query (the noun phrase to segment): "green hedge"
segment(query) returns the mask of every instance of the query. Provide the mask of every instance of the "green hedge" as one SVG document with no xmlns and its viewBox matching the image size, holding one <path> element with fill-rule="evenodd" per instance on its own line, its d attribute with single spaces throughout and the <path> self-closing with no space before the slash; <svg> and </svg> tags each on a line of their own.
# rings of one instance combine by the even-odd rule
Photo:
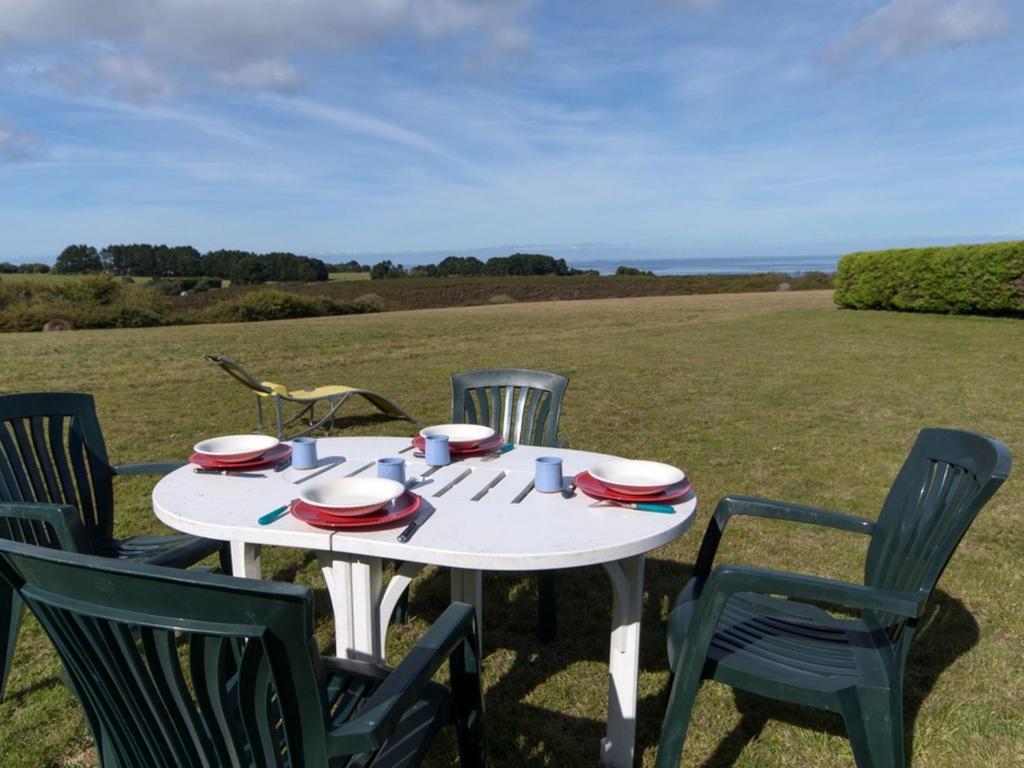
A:
<svg viewBox="0 0 1024 768">
<path fill-rule="evenodd" d="M 1024 315 L 1024 240 L 997 243 L 861 252 L 846 255 L 839 261 L 835 282 L 835 302 L 841 306 L 857 309 L 875 309 L 967 314 Z"/>
</svg>

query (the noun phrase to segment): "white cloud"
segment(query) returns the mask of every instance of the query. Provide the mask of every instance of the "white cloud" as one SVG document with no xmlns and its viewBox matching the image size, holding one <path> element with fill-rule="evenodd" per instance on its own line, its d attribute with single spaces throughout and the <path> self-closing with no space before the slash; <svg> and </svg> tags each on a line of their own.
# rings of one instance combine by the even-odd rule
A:
<svg viewBox="0 0 1024 768">
<path fill-rule="evenodd" d="M 858 25 L 825 49 L 825 59 L 836 64 L 842 64 L 865 53 L 873 53 L 885 60 L 911 55 L 935 48 L 984 42 L 1000 36 L 1006 28 L 1006 14 L 997 0 L 892 0 L 864 18 Z"/>
<path fill-rule="evenodd" d="M 166 77 L 156 71 L 142 58 L 106 55 L 96 59 L 96 71 L 101 78 L 110 84 L 115 94 L 129 101 L 138 102 L 147 102 L 164 100 L 173 96 L 176 91 L 175 85 Z"/>
<path fill-rule="evenodd" d="M 126 61 L 98 67 L 122 93 L 135 98 L 163 98 L 175 92 L 166 71 L 184 66 L 225 85 L 279 91 L 294 90 L 302 80 L 288 57 L 313 50 L 343 53 L 389 37 L 417 37 L 428 41 L 466 34 L 478 35 L 481 47 L 520 49 L 528 38 L 524 18 L 533 0 L 290 0 L 90 0 L 0 0 L 0 49 L 46 44 L 100 42 L 101 55 L 125 56 Z M 98 54 L 95 49 L 81 54 L 83 69 L 97 66 L 90 60 Z M 124 66 L 129 58 L 144 58 L 149 69 Z"/>
<path fill-rule="evenodd" d="M 235 69 L 218 73 L 217 80 L 226 86 L 238 86 L 254 90 L 263 90 L 282 93 L 291 93 L 301 86 L 303 79 L 296 69 L 288 62 L 276 59 L 264 59 L 264 60 L 248 62 Z"/>
<path fill-rule="evenodd" d="M 12 124 L 0 118 L 0 163 L 11 162 L 20 162 L 30 159 L 39 145 L 39 140 L 32 134 L 17 130 Z"/>
</svg>

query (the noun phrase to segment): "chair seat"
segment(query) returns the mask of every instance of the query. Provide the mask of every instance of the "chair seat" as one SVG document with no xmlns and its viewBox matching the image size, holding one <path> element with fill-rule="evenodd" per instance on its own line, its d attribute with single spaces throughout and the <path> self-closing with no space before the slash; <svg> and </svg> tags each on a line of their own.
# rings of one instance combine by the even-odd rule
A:
<svg viewBox="0 0 1024 768">
<path fill-rule="evenodd" d="M 223 542 L 187 535 L 170 535 L 166 536 L 141 536 L 124 539 L 102 539 L 94 542 L 95 551 L 97 555 L 125 560 L 141 560 L 151 564 L 175 567 L 187 567 L 219 552 L 224 546 Z"/>
<path fill-rule="evenodd" d="M 747 690 L 783 699 L 805 701 L 809 690 L 825 695 L 819 705 L 826 706 L 836 692 L 855 686 L 887 686 L 889 679 L 880 651 L 889 645 L 884 637 L 877 636 L 860 620 L 838 619 L 814 605 L 750 593 L 735 593 L 726 604 L 707 655 L 705 676 Z M 670 615 L 667 644 L 670 664 L 674 672 L 684 639 L 697 605 L 696 580 L 691 580 L 680 595 Z"/>
<path fill-rule="evenodd" d="M 440 728 L 452 720 L 449 704 L 450 693 L 443 685 L 431 682 L 425 688 L 418 700 L 407 711 L 391 739 L 387 741 L 367 768 L 405 768 L 419 765 Z M 324 657 L 323 662 L 331 726 L 336 727 L 350 719 L 386 678 L 389 670 L 368 663 Z M 359 766 L 365 765 L 357 756 L 351 760 L 344 758 L 336 765 L 348 766 L 353 762 Z"/>
</svg>

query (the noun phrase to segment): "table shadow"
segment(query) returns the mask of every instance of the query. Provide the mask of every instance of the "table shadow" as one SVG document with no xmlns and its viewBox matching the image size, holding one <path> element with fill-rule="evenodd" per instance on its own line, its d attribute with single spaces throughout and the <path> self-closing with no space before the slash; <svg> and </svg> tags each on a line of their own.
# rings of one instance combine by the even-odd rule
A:
<svg viewBox="0 0 1024 768">
<path fill-rule="evenodd" d="M 536 578 L 519 574 L 484 574 L 484 658 L 497 654 L 513 660 L 485 694 L 489 741 L 495 764 L 533 766 L 595 764 L 597 745 L 604 732 L 605 722 L 538 706 L 530 701 L 536 688 L 571 673 L 572 666 L 584 661 L 608 662 L 611 588 L 602 568 L 596 567 L 559 572 L 559 636 L 554 642 L 541 644 L 536 638 Z M 931 599 L 910 652 L 905 681 L 904 716 L 908 755 L 919 710 L 943 671 L 977 644 L 980 635 L 976 620 L 960 600 L 937 588 Z M 691 573 L 694 566 L 650 557 L 645 570 L 645 598 L 640 658 L 640 673 L 664 673 L 666 681 L 659 692 L 639 698 L 636 755 L 657 747 L 669 691 L 668 665 L 665 644 L 665 616 Z M 832 713 L 771 700 L 738 690 L 733 692 L 740 718 L 703 764 L 704 768 L 733 766 L 747 745 L 756 739 L 770 719 L 846 737 L 841 717 Z M 411 612 L 431 622 L 449 601 L 448 573 L 439 568 L 415 583 Z"/>
</svg>

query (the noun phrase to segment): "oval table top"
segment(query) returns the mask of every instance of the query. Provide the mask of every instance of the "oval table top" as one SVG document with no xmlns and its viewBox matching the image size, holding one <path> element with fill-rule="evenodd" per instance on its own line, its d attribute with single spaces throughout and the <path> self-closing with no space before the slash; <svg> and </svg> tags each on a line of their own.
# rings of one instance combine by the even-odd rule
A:
<svg viewBox="0 0 1024 768">
<path fill-rule="evenodd" d="M 311 470 L 256 471 L 237 475 L 196 474 L 189 465 L 163 477 L 153 490 L 153 507 L 158 518 L 176 530 L 214 539 L 332 551 L 468 569 L 495 571 L 527 571 L 601 564 L 647 552 L 676 539 L 692 525 L 696 510 L 696 496 L 691 492 L 668 514 L 610 506 L 596 506 L 594 500 L 577 491 L 573 499 L 533 490 L 534 461 L 537 456 L 561 456 L 566 484 L 578 473 L 612 456 L 584 451 L 520 446 L 498 456 L 460 460 L 432 472 L 412 489 L 425 499 L 415 517 L 387 528 L 327 530 L 313 527 L 288 514 L 265 527 L 257 524 L 257 518 L 297 497 L 304 484 L 344 476 L 376 476 L 375 460 L 388 456 L 405 456 L 407 479 L 422 476 L 432 469 L 414 455 L 409 438 L 349 437 L 318 439 L 319 467 Z M 425 520 L 407 543 L 397 542 L 397 535 L 414 519 Z"/>
</svg>

